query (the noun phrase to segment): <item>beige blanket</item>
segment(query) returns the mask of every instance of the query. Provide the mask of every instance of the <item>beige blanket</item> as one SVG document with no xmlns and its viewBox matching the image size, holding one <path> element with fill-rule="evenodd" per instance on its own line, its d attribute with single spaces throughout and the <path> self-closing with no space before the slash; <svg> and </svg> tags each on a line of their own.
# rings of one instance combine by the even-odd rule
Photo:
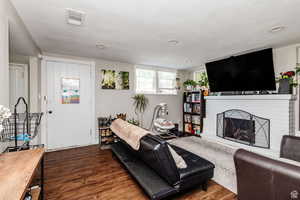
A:
<svg viewBox="0 0 300 200">
<path fill-rule="evenodd" d="M 121 119 L 117 119 L 112 122 L 110 128 L 116 135 L 122 139 L 134 149 L 139 150 L 140 145 L 140 141 L 142 137 L 148 134 L 152 134 L 152 133 L 144 129 L 137 126 L 131 124 Z M 185 168 L 187 167 L 186 163 L 182 157 L 176 153 L 176 152 L 172 147 L 168 145 L 169 150 L 174 159 L 175 163 L 178 168 Z"/>
<path fill-rule="evenodd" d="M 140 146 L 140 139 L 144 136 L 150 133 L 150 132 L 146 130 L 131 124 L 121 119 L 117 119 L 113 121 L 110 127 L 111 130 L 119 137 L 128 143 L 133 149 L 138 150 Z"/>
</svg>

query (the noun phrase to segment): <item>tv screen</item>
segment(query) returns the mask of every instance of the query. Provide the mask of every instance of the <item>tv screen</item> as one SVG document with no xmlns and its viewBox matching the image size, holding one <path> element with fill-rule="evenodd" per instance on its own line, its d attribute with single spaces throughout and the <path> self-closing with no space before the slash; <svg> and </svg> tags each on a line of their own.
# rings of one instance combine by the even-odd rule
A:
<svg viewBox="0 0 300 200">
<path fill-rule="evenodd" d="M 210 90 L 213 92 L 232 91 L 257 91 L 272 90 L 276 90 L 275 75 L 274 70 L 272 49 L 267 49 L 259 51 L 229 58 L 217 61 L 206 63 L 206 67 L 209 83 Z"/>
</svg>

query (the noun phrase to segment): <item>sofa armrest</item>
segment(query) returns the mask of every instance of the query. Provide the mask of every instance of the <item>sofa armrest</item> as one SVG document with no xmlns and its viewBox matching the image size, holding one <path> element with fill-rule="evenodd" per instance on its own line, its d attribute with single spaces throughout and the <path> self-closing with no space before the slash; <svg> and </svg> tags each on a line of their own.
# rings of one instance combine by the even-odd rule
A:
<svg viewBox="0 0 300 200">
<path fill-rule="evenodd" d="M 234 156 L 234 160 L 236 168 L 237 180 L 238 200 L 251 200 L 256 199 L 271 200 L 296 199 L 294 200 L 300 199 L 300 167 L 272 159 L 241 149 L 239 149 Z"/>
</svg>

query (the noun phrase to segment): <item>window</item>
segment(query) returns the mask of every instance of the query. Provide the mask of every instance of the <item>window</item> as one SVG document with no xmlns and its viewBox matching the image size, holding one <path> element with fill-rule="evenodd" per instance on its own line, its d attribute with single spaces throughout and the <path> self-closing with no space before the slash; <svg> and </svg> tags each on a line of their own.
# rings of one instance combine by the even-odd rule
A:
<svg viewBox="0 0 300 200">
<path fill-rule="evenodd" d="M 139 93 L 155 93 L 156 91 L 156 72 L 153 70 L 140 69 L 136 69 L 136 92 Z"/>
<path fill-rule="evenodd" d="M 195 80 L 198 84 L 199 80 L 200 82 L 201 76 L 204 71 L 197 71 L 195 72 L 194 73 L 194 82 Z"/>
<path fill-rule="evenodd" d="M 176 72 L 166 71 L 156 69 L 152 69 L 138 68 L 137 66 L 136 71 L 136 92 L 138 93 L 153 94 L 177 94 L 177 90 L 175 89 L 176 83 Z"/>
<path fill-rule="evenodd" d="M 176 84 L 176 73 L 172 72 L 170 72 L 158 71 L 158 93 L 165 94 L 175 94 L 177 93 L 175 88 Z"/>
</svg>

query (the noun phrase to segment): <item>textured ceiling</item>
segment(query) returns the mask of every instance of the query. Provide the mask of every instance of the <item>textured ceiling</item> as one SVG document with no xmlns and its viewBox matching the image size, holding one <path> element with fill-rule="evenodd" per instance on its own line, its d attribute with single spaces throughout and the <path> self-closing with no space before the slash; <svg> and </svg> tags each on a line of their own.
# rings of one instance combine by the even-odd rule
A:
<svg viewBox="0 0 300 200">
<path fill-rule="evenodd" d="M 11 0 L 34 39 L 42 51 L 83 57 L 100 58 L 123 62 L 161 66 L 176 68 L 185 68 L 200 65 L 210 60 L 253 49 L 283 45 L 300 41 L 300 0 L 190 0 L 186 1 L 178 0 L 41 0 Z M 86 13 L 86 20 L 83 27 L 77 27 L 66 24 L 65 15 L 65 8 L 80 10 Z M 275 26 L 285 26 L 285 30 L 277 33 L 270 33 L 269 30 Z M 103 50 L 96 48 L 95 44 L 99 42 L 108 47 Z M 178 45 L 174 46 L 168 44 L 168 40 L 179 40 Z"/>
</svg>

